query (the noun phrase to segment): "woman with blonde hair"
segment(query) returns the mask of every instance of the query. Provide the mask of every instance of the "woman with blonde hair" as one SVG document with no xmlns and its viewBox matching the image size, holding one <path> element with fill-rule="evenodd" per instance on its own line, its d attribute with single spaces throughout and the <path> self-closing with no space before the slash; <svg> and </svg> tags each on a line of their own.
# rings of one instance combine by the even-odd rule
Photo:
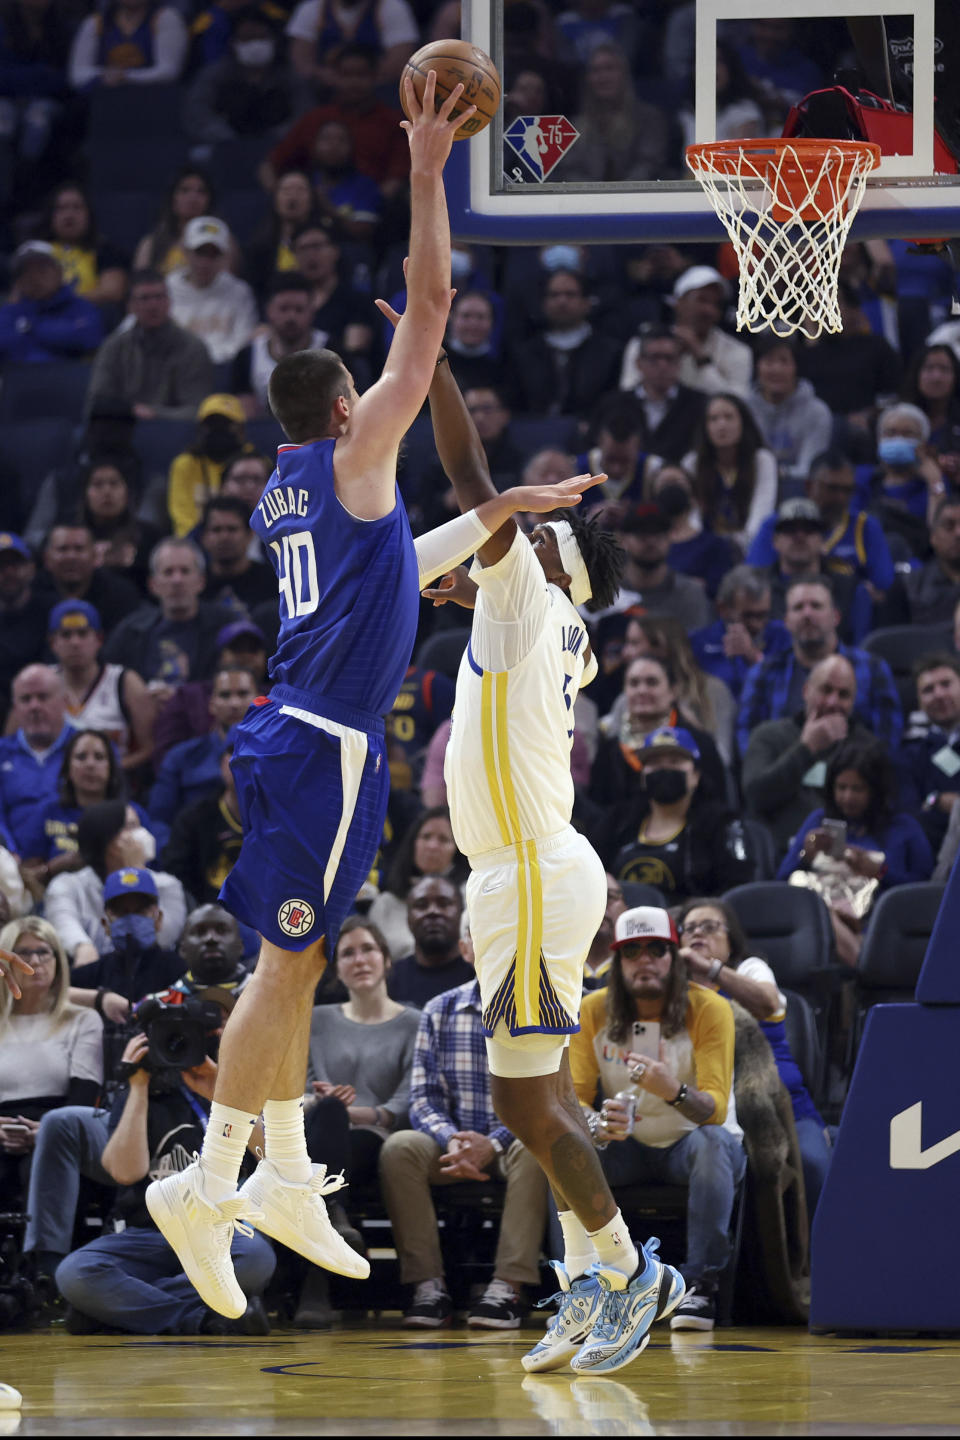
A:
<svg viewBox="0 0 960 1440">
<path fill-rule="evenodd" d="M 19 1179 L 22 1184 L 43 1114 L 66 1104 L 93 1105 L 99 1096 L 103 1079 L 102 1019 L 93 1011 L 70 1003 L 70 976 L 65 952 L 57 931 L 48 921 L 32 915 L 8 922 L 0 931 L 0 949 L 9 965 L 15 958 L 31 969 L 29 974 L 21 966 L 15 971 L 19 996 L 9 984 L 0 987 L 0 1190 L 8 1197 Z"/>
</svg>

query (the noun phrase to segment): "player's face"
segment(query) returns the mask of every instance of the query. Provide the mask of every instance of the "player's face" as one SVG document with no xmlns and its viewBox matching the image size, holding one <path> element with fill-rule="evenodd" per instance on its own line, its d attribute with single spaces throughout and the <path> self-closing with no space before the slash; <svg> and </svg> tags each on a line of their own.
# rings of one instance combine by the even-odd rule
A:
<svg viewBox="0 0 960 1440">
<path fill-rule="evenodd" d="M 551 526 L 538 523 L 531 534 L 531 544 L 548 581 L 556 581 L 559 576 L 566 573 L 561 560 L 557 537 Z"/>
</svg>

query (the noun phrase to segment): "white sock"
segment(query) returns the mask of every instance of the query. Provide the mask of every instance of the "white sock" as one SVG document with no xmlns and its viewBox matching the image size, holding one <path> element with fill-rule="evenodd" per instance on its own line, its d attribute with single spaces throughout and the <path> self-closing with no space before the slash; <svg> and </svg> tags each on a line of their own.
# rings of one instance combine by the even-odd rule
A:
<svg viewBox="0 0 960 1440">
<path fill-rule="evenodd" d="M 640 1259 L 619 1208 L 612 1220 L 605 1226 L 596 1232 L 587 1232 L 589 1240 L 594 1244 L 601 1265 L 621 1272 L 629 1278 L 636 1272 Z"/>
<path fill-rule="evenodd" d="M 201 1154 L 201 1161 L 205 1179 L 205 1189 L 211 1200 L 218 1201 L 228 1198 L 236 1191 L 240 1169 L 253 1127 L 258 1117 L 213 1101 L 211 1105 L 210 1114 Z"/>
<path fill-rule="evenodd" d="M 306 1145 L 302 1096 L 291 1100 L 269 1100 L 264 1104 L 265 1156 L 276 1168 L 282 1179 L 292 1183 L 305 1183 L 311 1179 L 312 1167 Z"/>
<path fill-rule="evenodd" d="M 580 1278 L 591 1264 L 597 1263 L 599 1257 L 592 1240 L 574 1212 L 569 1210 L 558 1213 L 564 1241 L 564 1267 L 571 1282 Z"/>
</svg>

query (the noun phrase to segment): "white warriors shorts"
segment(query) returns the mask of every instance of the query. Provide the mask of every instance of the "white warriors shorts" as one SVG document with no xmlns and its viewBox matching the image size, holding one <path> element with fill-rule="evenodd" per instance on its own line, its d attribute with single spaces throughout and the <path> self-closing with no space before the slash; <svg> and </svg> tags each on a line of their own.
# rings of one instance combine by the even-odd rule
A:
<svg viewBox="0 0 960 1440">
<path fill-rule="evenodd" d="M 584 837 L 570 827 L 547 839 L 526 841 L 472 857 L 466 896 L 483 1009 L 482 1018 L 492 1073 L 511 1076 L 553 1073 L 558 1069 L 569 1035 L 578 1031 L 585 957 L 603 919 L 607 902 L 606 875 L 599 857 Z"/>
</svg>

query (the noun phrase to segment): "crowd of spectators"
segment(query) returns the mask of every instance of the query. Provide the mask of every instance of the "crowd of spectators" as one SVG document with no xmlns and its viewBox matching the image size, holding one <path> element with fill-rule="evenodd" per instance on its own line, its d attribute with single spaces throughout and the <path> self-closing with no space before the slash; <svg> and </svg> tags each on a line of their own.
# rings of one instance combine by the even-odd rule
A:
<svg viewBox="0 0 960 1440">
<path fill-rule="evenodd" d="M 256 956 L 257 939 L 215 904 L 244 836 L 229 766 L 234 727 L 268 680 L 278 628 L 276 579 L 248 525 L 282 437 L 267 405 L 267 379 L 281 356 L 324 344 L 341 352 L 361 390 L 378 374 L 389 339 L 372 299 L 402 295 L 407 155 L 395 93 L 402 61 L 422 42 L 459 33 L 459 6 L 419 0 L 214 0 L 210 5 L 121 0 L 90 13 L 76 0 L 3 0 L 0 32 L 0 528 L 0 943 L 29 959 L 38 972 L 0 1012 L 0 1168 L 31 1219 L 23 1242 L 39 1295 L 78 1325 L 195 1332 L 217 1324 L 174 1279 L 144 1211 L 142 1182 L 193 1148 L 212 1093 L 218 1025 L 209 1024 L 208 1053 L 171 1080 L 148 1076 L 135 1008 L 146 996 L 212 993 L 226 1013 Z M 601 670 L 574 707 L 575 820 L 605 861 L 611 905 L 587 961 L 588 991 L 619 973 L 613 928 L 632 886 L 679 917 L 692 988 L 727 973 L 722 991 L 762 1023 L 793 1104 L 812 1210 L 830 1158 L 823 1122 L 791 1059 L 782 1022 L 788 999 L 722 899 L 736 885 L 779 878 L 818 889 L 829 909 L 836 962 L 855 971 L 871 906 L 883 890 L 947 875 L 960 837 L 960 355 L 946 263 L 881 241 L 848 246 L 841 272 L 844 333 L 812 341 L 733 334 L 734 269 L 726 247 L 681 245 L 486 247 L 455 240 L 448 353 L 498 488 L 601 468 L 609 478 L 589 498 L 628 553 L 622 591 L 610 610 L 585 617 Z M 466 617 L 423 602 L 418 649 L 387 725 L 392 797 L 381 852 L 318 993 L 307 1101 L 311 1156 L 364 1188 L 382 1185 L 415 1326 L 443 1323 L 451 1311 L 429 1186 L 492 1176 L 508 1194 L 492 1282 L 470 1313 L 475 1325 L 519 1324 L 549 1206 L 542 1176 L 490 1108 L 463 890 L 467 866 L 452 840 L 442 770 Z M 506 113 L 566 109 L 582 136 L 553 178 L 599 182 L 679 176 L 691 122 L 694 5 L 516 0 L 506 6 Z M 724 134 L 778 133 L 787 106 L 826 73 L 792 20 L 755 20 L 721 35 L 718 120 Z M 455 506 L 423 416 L 407 437 L 398 480 L 416 531 L 445 520 Z M 106 1209 L 127 1227 L 72 1254 L 81 1179 L 119 1190 Z M 274 1257 L 263 1241 L 237 1252 L 251 1306 L 241 1325 L 257 1334 Z M 169 110 L 169 139 L 105 129 L 154 86 Z M 598 1085 L 589 1040 L 612 1022 L 596 995 L 576 1069 L 585 1105 Z M 295 1275 L 299 1323 L 328 1323 L 330 1296 L 314 1276 Z M 730 1188 L 741 1173 L 736 1120 L 722 1131 Z M 883 636 L 912 625 L 912 676 Z M 831 1056 L 834 1112 L 850 1070 L 842 1043 Z M 683 1166 L 617 1167 L 611 1177 L 679 1176 Z M 727 1201 L 705 1243 L 719 1270 Z M 345 1207 L 331 1200 L 337 1225 L 362 1245 Z M 136 184 L 111 178 L 136 150 Z"/>
</svg>

